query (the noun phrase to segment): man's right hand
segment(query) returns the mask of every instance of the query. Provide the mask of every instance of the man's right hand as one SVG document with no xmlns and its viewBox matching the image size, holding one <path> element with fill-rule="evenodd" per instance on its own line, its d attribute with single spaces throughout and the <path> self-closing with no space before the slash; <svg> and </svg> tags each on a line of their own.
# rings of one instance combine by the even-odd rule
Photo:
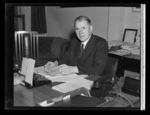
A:
<svg viewBox="0 0 150 115">
<path fill-rule="evenodd" d="M 53 67 L 57 66 L 58 64 L 57 60 L 54 62 L 49 61 L 45 64 L 44 68 L 48 70 L 52 68 Z"/>
</svg>

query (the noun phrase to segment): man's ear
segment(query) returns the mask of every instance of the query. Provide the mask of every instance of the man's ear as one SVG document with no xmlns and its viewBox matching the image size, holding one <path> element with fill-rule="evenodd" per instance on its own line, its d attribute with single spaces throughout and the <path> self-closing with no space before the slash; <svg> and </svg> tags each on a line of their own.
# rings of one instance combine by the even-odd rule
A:
<svg viewBox="0 0 150 115">
<path fill-rule="evenodd" d="M 91 33 L 93 30 L 93 26 L 91 24 L 90 29 Z"/>
</svg>

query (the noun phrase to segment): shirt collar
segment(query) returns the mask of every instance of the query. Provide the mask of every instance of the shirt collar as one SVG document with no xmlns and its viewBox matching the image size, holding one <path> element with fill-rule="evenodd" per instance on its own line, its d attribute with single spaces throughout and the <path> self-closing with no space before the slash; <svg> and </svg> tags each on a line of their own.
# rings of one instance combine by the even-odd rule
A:
<svg viewBox="0 0 150 115">
<path fill-rule="evenodd" d="M 92 37 L 88 37 L 90 38 L 85 41 L 80 43 L 83 44 L 85 49 L 86 45 L 90 39 Z M 91 36 L 92 36 L 92 35 L 91 34 Z"/>
</svg>

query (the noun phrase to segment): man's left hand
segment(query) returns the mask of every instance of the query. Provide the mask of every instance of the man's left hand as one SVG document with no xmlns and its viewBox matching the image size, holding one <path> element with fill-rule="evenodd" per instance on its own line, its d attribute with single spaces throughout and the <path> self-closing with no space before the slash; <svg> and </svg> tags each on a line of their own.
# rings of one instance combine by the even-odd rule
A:
<svg viewBox="0 0 150 115">
<path fill-rule="evenodd" d="M 75 66 L 69 66 L 65 64 L 63 64 L 59 66 L 59 71 L 61 74 L 65 74 L 78 73 L 78 68 Z"/>
</svg>

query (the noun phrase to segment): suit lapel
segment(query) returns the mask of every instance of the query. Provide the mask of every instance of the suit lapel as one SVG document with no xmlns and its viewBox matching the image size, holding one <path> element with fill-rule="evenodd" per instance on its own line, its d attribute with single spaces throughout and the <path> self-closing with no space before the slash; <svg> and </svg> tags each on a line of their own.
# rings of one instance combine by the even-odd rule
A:
<svg viewBox="0 0 150 115">
<path fill-rule="evenodd" d="M 92 52 L 95 47 L 95 37 L 92 35 L 85 48 L 80 59 L 83 60 Z"/>
<path fill-rule="evenodd" d="M 78 63 L 77 62 L 80 49 L 80 41 L 76 40 L 78 41 L 73 41 L 72 48 L 73 46 L 72 52 L 74 53 L 71 53 L 71 58 L 72 62 L 70 63 L 74 64 Z M 78 38 L 77 37 L 77 39 L 78 39 Z"/>
</svg>

